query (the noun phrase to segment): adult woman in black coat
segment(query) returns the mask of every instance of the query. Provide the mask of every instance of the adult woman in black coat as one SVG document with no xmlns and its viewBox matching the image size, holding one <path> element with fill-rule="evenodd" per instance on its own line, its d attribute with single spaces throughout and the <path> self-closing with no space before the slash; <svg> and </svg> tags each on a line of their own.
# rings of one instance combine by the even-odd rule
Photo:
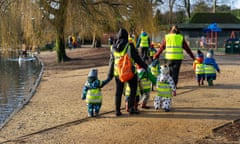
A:
<svg viewBox="0 0 240 144">
<path fill-rule="evenodd" d="M 146 63 L 142 60 L 133 44 L 129 43 L 128 42 L 128 32 L 125 30 L 127 29 L 120 29 L 117 35 L 117 37 L 113 44 L 111 48 L 111 53 L 110 57 L 109 66 L 110 66 L 108 75 L 109 79 L 113 79 L 111 78 L 115 77 L 116 84 L 115 103 L 115 112 L 116 116 L 118 116 L 122 115 L 121 110 L 120 111 L 122 96 L 124 87 L 124 83 L 119 80 L 118 71 L 117 73 L 115 66 L 116 68 L 117 62 L 117 58 L 114 53 L 121 53 L 126 47 L 130 48 L 131 58 L 133 59 L 134 63 L 136 63 L 146 70 L 147 70 L 148 67 Z M 136 91 L 137 89 L 137 75 L 135 71 L 135 74 L 133 78 L 128 81 L 127 81 L 130 87 L 131 91 L 129 100 L 128 104 L 129 110 L 129 114 L 138 114 L 139 112 L 138 110 L 134 108 Z"/>
</svg>

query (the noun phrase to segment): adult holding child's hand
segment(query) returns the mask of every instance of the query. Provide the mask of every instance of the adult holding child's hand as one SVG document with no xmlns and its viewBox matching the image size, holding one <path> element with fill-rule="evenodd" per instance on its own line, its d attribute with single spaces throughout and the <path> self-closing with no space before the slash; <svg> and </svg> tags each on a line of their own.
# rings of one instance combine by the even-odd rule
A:
<svg viewBox="0 0 240 144">
<path fill-rule="evenodd" d="M 177 87 L 178 82 L 178 78 L 181 65 L 182 61 L 184 58 L 183 50 L 185 50 L 192 59 L 194 60 L 195 58 L 191 50 L 185 40 L 183 35 L 181 35 L 177 26 L 175 25 L 173 25 L 170 30 L 170 33 L 166 35 L 165 34 L 165 38 L 161 44 L 160 47 L 157 52 L 154 56 L 154 60 L 155 59 L 159 58 L 160 54 L 165 50 L 165 63 L 169 65 L 170 73 L 171 77 L 172 76 L 176 86 Z"/>
</svg>

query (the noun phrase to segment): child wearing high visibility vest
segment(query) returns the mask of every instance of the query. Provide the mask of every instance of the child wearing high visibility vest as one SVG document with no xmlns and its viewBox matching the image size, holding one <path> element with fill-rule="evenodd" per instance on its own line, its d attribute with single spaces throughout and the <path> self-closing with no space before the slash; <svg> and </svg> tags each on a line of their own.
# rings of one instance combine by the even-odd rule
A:
<svg viewBox="0 0 240 144">
<path fill-rule="evenodd" d="M 161 108 L 166 112 L 169 112 L 171 108 L 172 99 L 172 95 L 175 96 L 176 96 L 176 87 L 172 77 L 171 77 L 169 73 L 169 69 L 168 65 L 162 65 L 161 68 L 161 72 L 158 77 L 157 80 L 157 85 L 156 83 L 157 90 L 157 94 L 154 99 L 154 106 L 155 110 L 157 110 Z"/>
<path fill-rule="evenodd" d="M 105 85 L 111 80 L 109 79 L 105 79 L 107 80 L 102 81 L 98 79 L 98 70 L 94 68 L 92 69 L 91 69 L 88 75 L 88 79 L 85 84 L 82 91 L 82 97 L 81 95 L 82 100 L 86 100 L 88 109 L 88 117 L 93 117 L 95 113 L 96 118 L 97 116 L 98 118 L 102 103 L 102 95 L 101 88 Z"/>
<path fill-rule="evenodd" d="M 149 66 L 149 68 L 152 74 L 156 79 L 160 73 L 160 63 L 158 59 L 155 59 Z M 154 85 L 152 82 L 152 92 L 154 89 Z"/>
<path fill-rule="evenodd" d="M 220 73 L 220 69 L 216 61 L 213 56 L 213 54 L 214 56 L 213 51 L 209 51 L 208 53 L 207 51 L 206 58 L 204 60 L 204 62 L 203 62 L 205 66 L 204 65 L 205 77 L 206 81 L 207 79 L 208 85 L 209 86 L 213 86 L 214 84 L 213 85 L 213 80 L 217 80 L 216 79 L 217 76 L 216 71 L 219 73 Z"/>
<path fill-rule="evenodd" d="M 125 102 L 125 108 L 127 112 L 129 112 L 129 108 L 128 104 L 129 102 L 129 98 L 131 91 L 130 87 L 128 83 L 125 83 L 124 88 Z M 134 106 L 137 111 L 138 109 L 138 104 L 140 100 L 141 92 L 140 94 L 140 89 L 139 80 L 137 84 L 137 89 L 135 98 L 135 102 Z"/>
<path fill-rule="evenodd" d="M 153 42 L 150 46 L 149 51 L 149 56 L 151 60 L 152 63 L 153 61 L 153 57 L 156 53 L 157 51 L 154 47 L 154 46 Z"/>
<path fill-rule="evenodd" d="M 147 71 L 137 65 L 137 71 L 139 79 L 140 86 L 141 96 L 141 101 L 140 99 L 141 104 L 141 108 L 144 108 L 147 109 L 151 107 L 147 106 L 148 101 L 150 96 L 151 86 L 152 82 L 155 86 L 156 82 L 156 79 L 152 74 L 150 71 Z"/>
<path fill-rule="evenodd" d="M 203 63 L 204 57 L 203 53 L 199 50 L 197 50 L 197 53 L 195 61 L 193 63 L 193 67 L 196 77 L 198 85 L 199 86 L 204 85 L 205 76 L 204 71 L 204 65 Z"/>
</svg>

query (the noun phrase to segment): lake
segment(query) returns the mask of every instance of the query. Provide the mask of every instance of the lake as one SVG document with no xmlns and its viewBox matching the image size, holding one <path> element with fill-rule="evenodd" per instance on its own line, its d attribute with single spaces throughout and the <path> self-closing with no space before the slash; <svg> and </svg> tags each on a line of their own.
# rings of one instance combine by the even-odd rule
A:
<svg viewBox="0 0 240 144">
<path fill-rule="evenodd" d="M 8 119 L 26 103 L 31 97 L 34 93 L 39 81 L 40 81 L 40 75 L 42 70 L 42 66 L 41 63 L 38 59 L 38 58 L 34 56 L 30 57 L 17 58 L 13 56 L 5 56 L 4 58 L 2 54 L 0 54 L 0 127 L 6 123 Z"/>
</svg>

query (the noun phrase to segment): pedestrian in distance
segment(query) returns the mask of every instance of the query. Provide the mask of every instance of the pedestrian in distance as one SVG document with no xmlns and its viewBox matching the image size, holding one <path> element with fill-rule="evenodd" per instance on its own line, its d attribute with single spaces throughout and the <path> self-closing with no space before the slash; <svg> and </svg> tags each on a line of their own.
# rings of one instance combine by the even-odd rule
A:
<svg viewBox="0 0 240 144">
<path fill-rule="evenodd" d="M 172 77 L 176 86 L 178 85 L 178 79 L 181 65 L 184 58 L 184 54 L 183 51 L 184 49 L 193 60 L 195 60 L 195 58 L 192 52 L 184 38 L 184 37 L 180 32 L 177 26 L 175 25 L 173 25 L 170 30 L 170 33 L 166 35 L 165 34 L 165 38 L 162 42 L 157 52 L 154 56 L 154 59 L 158 59 L 161 53 L 165 50 L 165 54 L 164 59 L 165 57 L 165 63 L 169 66 L 170 72 L 170 74 Z"/>
<path fill-rule="evenodd" d="M 141 54 L 141 56 L 144 62 L 148 62 L 149 60 L 149 49 L 151 42 L 149 35 L 143 30 L 142 29 L 140 36 L 138 38 L 136 46 L 138 48 L 140 48 Z"/>
<path fill-rule="evenodd" d="M 111 51 L 109 63 L 109 69 L 108 76 L 111 80 L 114 76 L 115 78 L 116 84 L 115 103 L 115 112 L 116 116 L 118 116 L 122 115 L 121 110 L 121 102 L 123 93 L 124 85 L 125 82 L 123 82 L 119 79 L 119 75 L 118 66 L 120 58 L 126 54 L 129 51 L 131 59 L 133 64 L 137 63 L 138 64 L 142 67 L 147 70 L 148 68 L 147 64 L 142 60 L 133 44 L 128 42 L 128 33 L 126 29 L 122 28 L 121 28 L 118 33 L 116 39 L 113 44 L 111 48 Z M 133 67 L 131 69 L 134 74 L 132 78 L 130 80 L 126 81 L 129 85 L 130 89 L 130 94 L 128 102 L 129 114 L 138 114 L 139 112 L 134 106 L 136 99 L 135 99 L 137 87 L 137 76 L 136 69 L 137 68 Z"/>
<path fill-rule="evenodd" d="M 82 93 L 82 97 L 81 95 L 82 100 L 86 100 L 87 104 L 88 112 L 88 117 L 92 117 L 95 116 L 98 118 L 102 103 L 102 95 L 101 88 L 105 85 L 111 80 L 109 79 L 105 79 L 107 80 L 102 81 L 98 79 L 98 70 L 94 68 L 92 69 L 91 69 L 88 75 L 88 78 L 83 88 Z"/>
</svg>

